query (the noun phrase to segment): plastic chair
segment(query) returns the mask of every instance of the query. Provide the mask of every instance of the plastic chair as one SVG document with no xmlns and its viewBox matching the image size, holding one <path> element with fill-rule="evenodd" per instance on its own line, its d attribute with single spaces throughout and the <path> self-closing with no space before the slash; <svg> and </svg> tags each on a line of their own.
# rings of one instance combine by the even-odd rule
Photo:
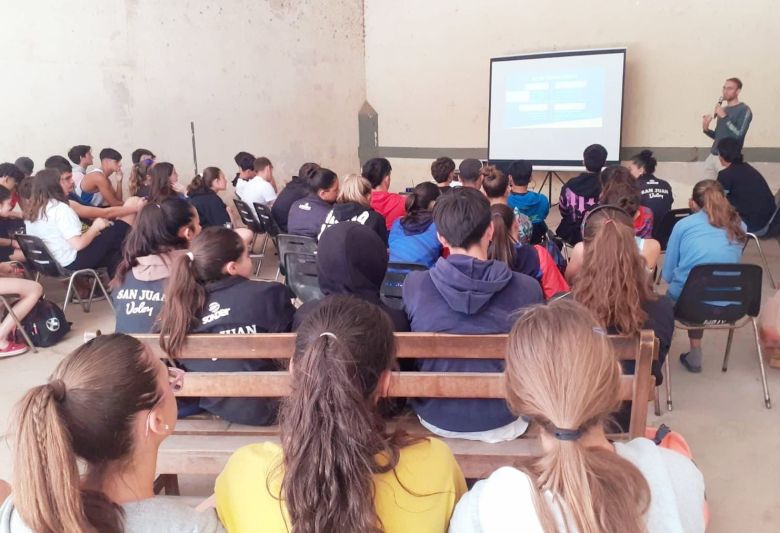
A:
<svg viewBox="0 0 780 533">
<path fill-rule="evenodd" d="M 258 236 L 266 233 L 264 225 L 253 217 L 252 211 L 246 203 L 238 199 L 234 199 L 234 203 L 238 212 L 240 219 L 245 226 L 253 232 L 253 237 L 249 247 L 250 253 L 249 255 L 251 259 L 258 259 L 255 274 L 256 278 L 259 274 L 261 269 L 267 243 L 267 237 L 265 240 L 262 248 L 259 254 L 253 252 L 256 241 Z"/>
<path fill-rule="evenodd" d="M 277 279 L 283 270 L 287 276 L 285 258 L 287 253 L 292 252 L 311 254 L 317 255 L 317 241 L 312 238 L 303 236 L 286 234 L 279 234 L 277 237 L 277 248 L 279 255 L 279 268 L 275 279 Z"/>
<path fill-rule="evenodd" d="M 382 301 L 389 307 L 394 309 L 403 310 L 402 290 L 405 279 L 409 272 L 414 271 L 422 271 L 427 270 L 427 266 L 419 264 L 413 263 L 390 262 L 380 290 L 380 296 Z"/>
<path fill-rule="evenodd" d="M 703 264 L 692 268 L 675 307 L 675 327 L 683 330 L 712 329 L 728 329 L 729 333 L 721 371 L 726 372 L 734 331 L 751 321 L 753 327 L 763 388 L 765 407 L 771 409 L 771 401 L 769 393 L 763 356 L 756 319 L 760 311 L 761 298 L 762 270 L 760 266 L 751 264 Z M 667 409 L 672 410 L 670 357 L 666 358 Z"/>
<path fill-rule="evenodd" d="M 674 227 L 679 221 L 689 216 L 692 212 L 689 208 L 683 209 L 674 209 L 667 212 L 660 222 L 657 233 L 654 237 L 659 242 L 661 249 L 661 254 L 659 258 L 655 276 L 655 284 L 658 285 L 661 279 L 663 260 L 668 243 L 670 237 Z"/>
<path fill-rule="evenodd" d="M 113 303 L 101 280 L 96 269 L 83 269 L 72 271 L 65 268 L 56 261 L 40 237 L 24 234 L 16 234 L 15 237 L 25 257 L 27 266 L 31 271 L 35 272 L 35 278 L 37 282 L 41 275 L 52 277 L 62 280 L 69 279 L 68 286 L 63 307 L 64 313 L 72 296 L 82 307 L 85 313 L 90 312 L 92 302 L 96 287 L 99 287 L 114 312 Z M 89 296 L 87 300 L 82 300 L 74 289 L 74 280 L 80 276 L 85 276 L 93 278 Z"/>
<path fill-rule="evenodd" d="M 743 247 L 743 253 L 747 246 L 751 241 L 751 240 L 755 242 L 767 273 L 771 284 L 774 289 L 777 289 L 771 270 L 770 266 L 764 254 L 760 243 L 760 239 L 769 237 L 769 233 L 776 218 L 780 209 L 780 191 L 775 197 L 776 208 L 766 225 L 762 228 L 753 232 L 747 233 L 747 239 Z M 778 242 L 780 245 L 780 238 Z"/>
<path fill-rule="evenodd" d="M 0 301 L 8 314 L 12 317 L 17 326 L 17 330 L 21 333 L 25 340 L 28 346 L 32 349 L 35 354 L 38 350 L 17 316 L 13 311 L 12 307 L 4 296 L 0 294 Z"/>
<path fill-rule="evenodd" d="M 318 278 L 317 265 L 317 256 L 311 253 L 287 252 L 285 256 L 285 262 L 287 274 L 286 278 L 287 284 L 299 300 L 305 303 L 314 300 L 322 299 L 324 296 L 320 289 Z"/>
</svg>

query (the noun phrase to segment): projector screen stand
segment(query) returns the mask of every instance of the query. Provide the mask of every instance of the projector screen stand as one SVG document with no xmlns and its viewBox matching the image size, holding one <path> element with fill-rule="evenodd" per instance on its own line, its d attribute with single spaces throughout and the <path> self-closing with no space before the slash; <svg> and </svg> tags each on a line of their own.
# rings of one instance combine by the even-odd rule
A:
<svg viewBox="0 0 780 533">
<path fill-rule="evenodd" d="M 539 188 L 539 192 L 543 192 L 546 182 L 548 189 L 548 199 L 551 207 L 557 206 L 557 202 L 553 202 L 552 190 L 553 182 L 553 178 L 555 178 L 559 181 L 562 186 L 566 184 L 565 183 L 558 173 L 555 171 L 548 170 Z"/>
</svg>

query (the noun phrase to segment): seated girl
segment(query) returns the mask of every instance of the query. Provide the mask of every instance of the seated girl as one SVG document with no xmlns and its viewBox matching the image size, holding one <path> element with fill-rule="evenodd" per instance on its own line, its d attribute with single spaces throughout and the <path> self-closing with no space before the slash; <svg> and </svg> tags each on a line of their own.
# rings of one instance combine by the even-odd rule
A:
<svg viewBox="0 0 780 533">
<path fill-rule="evenodd" d="M 320 168 L 308 179 L 309 195 L 293 203 L 288 214 L 288 233 L 294 235 L 299 235 L 317 239 L 327 216 L 336 201 L 340 187 L 338 177 L 332 170 L 325 168 Z"/>
<path fill-rule="evenodd" d="M 653 211 L 648 207 L 641 205 L 641 190 L 637 182 L 627 168 L 617 165 L 606 167 L 600 174 L 602 189 L 599 205 L 616 205 L 624 209 L 633 220 L 636 236 L 640 238 L 652 238 L 654 223 Z"/>
<path fill-rule="evenodd" d="M 503 466 L 485 480 L 477 482 L 458 504 L 450 525 L 450 533 L 557 532 L 573 531 L 588 532 L 663 533 L 671 531 L 704 532 L 704 481 L 701 473 L 689 458 L 640 437 L 625 443 L 609 441 L 604 433 L 607 420 L 620 404 L 620 369 L 610 343 L 587 308 L 574 302 L 563 300 L 532 309 L 516 322 L 510 334 L 505 372 L 507 401 L 513 410 L 531 417 L 540 430 L 541 455 L 526 472 Z"/>
<path fill-rule="evenodd" d="M 167 367 L 137 340 L 129 336 L 114 334 L 95 338 L 70 353 L 57 367 L 47 383 L 32 388 L 19 403 L 16 420 L 13 492 L 0 509 L 0 522 L 11 532 L 34 532 L 87 531 L 139 533 L 159 530 L 208 533 L 224 531 L 212 509 L 199 514 L 188 505 L 169 498 L 155 498 L 153 489 L 157 456 L 160 445 L 175 429 L 177 408 L 174 393 L 183 386 L 183 372 Z"/>
<path fill-rule="evenodd" d="M 443 247 L 438 238 L 432 212 L 437 199 L 441 193 L 441 189 L 431 182 L 424 182 L 417 185 L 411 194 L 407 195 L 405 204 L 406 215 L 396 220 L 391 227 L 389 239 L 390 262 L 415 263 L 431 268 L 442 254 Z"/>
<path fill-rule="evenodd" d="M 726 197 L 722 186 L 715 180 L 702 180 L 695 185 L 689 204 L 693 214 L 681 220 L 675 225 L 668 242 L 662 274 L 663 278 L 669 285 L 667 293 L 673 300 L 677 300 L 692 268 L 697 265 L 707 263 L 736 263 L 740 261 L 746 237 L 746 227 L 735 210 Z M 690 351 L 680 355 L 680 361 L 687 370 L 694 373 L 701 373 L 703 330 L 689 330 Z"/>
<path fill-rule="evenodd" d="M 19 321 L 23 320 L 43 295 L 43 287 L 35 281 L 18 278 L 21 272 L 10 263 L 0 263 L 0 296 L 9 297 L 19 297 L 11 307 L 14 314 Z M 11 314 L 7 313 L 0 323 L 0 358 L 18 355 L 25 353 L 29 350 L 29 346 L 15 341 L 13 334 L 18 325 Z M 0 307 L 0 315 L 6 311 L 3 307 Z"/>
<path fill-rule="evenodd" d="M 529 275 L 541 283 L 545 298 L 549 298 L 558 293 L 568 291 L 569 286 L 547 250 L 541 245 L 533 245 L 518 242 L 516 235 L 526 235 L 529 240 L 534 228 L 528 218 L 524 214 L 516 215 L 514 210 L 505 204 L 494 204 L 490 207 L 494 230 L 491 244 L 488 250 L 488 258 L 502 261 L 508 264 L 513 271 Z M 525 232 L 521 231 L 521 216 L 528 227 Z"/>
<path fill-rule="evenodd" d="M 340 222 L 351 221 L 359 223 L 368 227 L 377 233 L 387 248 L 388 234 L 384 217 L 370 207 L 371 185 L 365 178 L 356 174 L 351 174 L 345 178 L 335 204 L 326 217 L 321 229 L 318 240 L 326 229 Z"/>
<path fill-rule="evenodd" d="M 148 172 L 149 176 L 148 181 L 150 185 L 140 188 L 135 194 L 147 199 L 149 203 L 161 203 L 164 199 L 172 197 L 186 198 L 185 193 L 187 189 L 178 182 L 178 174 L 172 164 L 167 162 L 155 163 Z"/>
<path fill-rule="evenodd" d="M 219 196 L 219 192 L 226 190 L 227 181 L 223 172 L 218 167 L 206 167 L 201 175 L 196 175 L 191 182 L 187 189 L 187 198 L 189 202 L 197 211 L 201 227 L 221 226 L 231 228 L 238 233 L 247 244 L 251 244 L 255 236 L 253 231 L 247 228 L 237 228 L 238 217 L 234 216 Z"/>
<path fill-rule="evenodd" d="M 295 309 L 290 301 L 294 295 L 281 283 L 249 280 L 252 265 L 247 248 L 238 234 L 227 228 L 215 226 L 203 230 L 192 242 L 189 251 L 176 258 L 165 291 L 165 299 L 159 316 L 161 348 L 173 359 L 181 359 L 187 334 L 195 333 L 240 334 L 290 332 Z M 269 425 L 275 422 L 278 404 L 275 400 L 263 398 L 202 398 L 199 403 L 201 408 L 232 422 L 255 425 Z M 234 360 L 184 359 L 178 362 L 187 370 L 203 372 L 260 371 L 277 369 L 273 360 L 238 359 Z"/>
<path fill-rule="evenodd" d="M 127 333 L 148 333 L 152 331 L 156 319 L 163 305 L 164 285 L 169 276 L 174 258 L 185 252 L 193 238 L 200 233 L 198 214 L 193 207 L 184 200 L 170 197 L 159 204 L 147 204 L 141 211 L 123 246 L 123 258 L 111 283 L 113 300 L 116 314 L 116 332 Z"/>
<path fill-rule="evenodd" d="M 90 227 L 82 234 L 82 225 L 75 211 L 69 206 L 67 198 L 60 184 L 60 176 L 56 170 L 46 169 L 37 173 L 33 181 L 30 200 L 25 201 L 24 213 L 27 234 L 41 238 L 53 257 L 60 265 L 69 270 L 77 270 L 87 268 L 95 269 L 105 267 L 107 271 L 112 278 L 121 259 L 121 249 L 122 243 L 130 227 L 125 221 L 118 219 L 112 222 L 102 218 L 95 219 Z"/>
<path fill-rule="evenodd" d="M 215 490 L 218 513 L 230 531 L 254 531 L 262 523 L 265 531 L 313 531 L 349 533 L 379 532 L 446 532 L 453 507 L 466 488 L 462 473 L 449 448 L 436 438 L 412 438 L 399 430 L 389 431 L 377 408 L 377 402 L 388 394 L 391 372 L 395 365 L 395 343 L 389 318 L 377 306 L 349 297 L 331 296 L 307 318 L 297 333 L 296 346 L 290 365 L 291 395 L 283 402 L 280 414 L 280 442 L 249 445 L 235 452 L 216 482 Z"/>
</svg>

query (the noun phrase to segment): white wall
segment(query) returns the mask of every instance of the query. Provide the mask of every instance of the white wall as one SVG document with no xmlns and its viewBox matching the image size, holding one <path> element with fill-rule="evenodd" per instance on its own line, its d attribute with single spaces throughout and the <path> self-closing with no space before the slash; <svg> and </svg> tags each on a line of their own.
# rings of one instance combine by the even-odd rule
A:
<svg viewBox="0 0 780 533">
<path fill-rule="evenodd" d="M 6 2 L 0 3 L 0 16 L 7 31 L 0 32 L 0 63 L 3 73 L 3 133 L 0 137 L 0 160 L 12 160 L 21 155 L 31 155 L 39 169 L 48 155 L 65 153 L 74 144 L 90 144 L 95 154 L 108 145 L 121 151 L 129 168 L 131 151 L 138 147 L 151 148 L 161 160 L 173 161 L 185 182 L 193 176 L 189 122 L 195 120 L 199 167 L 218 165 L 230 176 L 236 171 L 232 156 L 241 149 L 272 159 L 278 177 L 287 180 L 305 160 L 313 160 L 330 166 L 340 174 L 357 168 L 357 113 L 365 97 L 362 13 L 361 0 L 298 1 L 117 0 L 52 2 Z"/>
</svg>

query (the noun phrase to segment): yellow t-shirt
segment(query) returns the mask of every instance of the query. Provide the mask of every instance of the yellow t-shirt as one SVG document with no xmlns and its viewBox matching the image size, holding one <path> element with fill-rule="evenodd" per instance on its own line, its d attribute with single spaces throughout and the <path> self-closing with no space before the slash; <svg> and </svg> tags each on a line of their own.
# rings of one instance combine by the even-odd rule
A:
<svg viewBox="0 0 780 533">
<path fill-rule="evenodd" d="M 402 448 L 396 470 L 375 476 L 375 506 L 385 530 L 390 533 L 398 532 L 437 533 L 446 532 L 455 505 L 467 489 L 463 474 L 448 446 L 434 437 Z M 228 532 L 286 532 L 290 530 L 287 512 L 279 498 L 282 473 L 282 448 L 276 443 L 263 443 L 246 446 L 236 451 L 216 481 L 215 490 L 218 514 Z"/>
</svg>

